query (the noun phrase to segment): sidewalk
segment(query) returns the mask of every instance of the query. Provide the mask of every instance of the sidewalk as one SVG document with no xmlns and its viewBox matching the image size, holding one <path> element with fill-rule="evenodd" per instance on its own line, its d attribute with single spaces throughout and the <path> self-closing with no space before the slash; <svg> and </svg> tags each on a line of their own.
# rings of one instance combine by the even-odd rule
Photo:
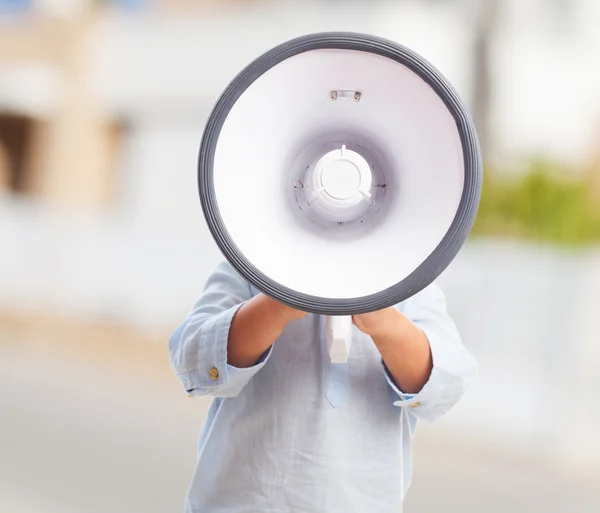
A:
<svg viewBox="0 0 600 513">
<path fill-rule="evenodd" d="M 98 328 L 88 332 L 72 329 L 40 328 L 35 332 L 5 322 L 0 324 L 0 407 L 2 418 L 0 427 L 0 511 L 19 513 L 160 513 L 181 511 L 186 490 L 193 471 L 196 439 L 208 401 L 187 398 L 172 375 L 167 362 L 166 341 L 142 342 L 120 330 L 112 330 L 111 339 L 104 341 L 111 331 Z M 590 485 L 566 477 L 536 461 L 524 464 L 492 449 L 485 451 L 441 437 L 435 426 L 420 427 L 415 443 L 415 472 L 406 507 L 407 513 L 537 513 L 594 513 L 600 510 L 600 490 L 593 491 Z"/>
</svg>

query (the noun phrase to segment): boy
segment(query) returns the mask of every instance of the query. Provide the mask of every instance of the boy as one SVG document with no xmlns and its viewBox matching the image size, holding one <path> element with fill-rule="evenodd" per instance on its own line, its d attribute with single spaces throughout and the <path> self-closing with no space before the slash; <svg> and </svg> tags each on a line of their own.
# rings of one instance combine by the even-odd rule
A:
<svg viewBox="0 0 600 513">
<path fill-rule="evenodd" d="M 324 335 L 325 318 L 291 309 L 262 294 L 243 280 L 229 264 L 224 263 L 209 277 L 205 290 L 184 324 L 174 334 L 169 342 L 171 363 L 178 378 L 190 396 L 214 396 L 200 439 L 197 466 L 188 496 L 186 513 L 399 513 L 410 482 L 411 462 L 410 441 L 417 419 L 432 422 L 458 402 L 478 365 L 461 343 L 457 330 L 446 312 L 445 299 L 435 284 L 395 307 L 353 317 L 352 349 L 347 365 L 331 364 Z"/>
</svg>

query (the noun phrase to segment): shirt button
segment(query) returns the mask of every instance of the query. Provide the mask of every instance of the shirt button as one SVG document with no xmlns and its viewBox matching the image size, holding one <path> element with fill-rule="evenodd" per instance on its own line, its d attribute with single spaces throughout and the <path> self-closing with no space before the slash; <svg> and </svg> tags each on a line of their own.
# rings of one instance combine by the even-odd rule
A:
<svg viewBox="0 0 600 513">
<path fill-rule="evenodd" d="M 213 368 L 210 369 L 209 374 L 210 378 L 213 380 L 215 380 L 219 378 L 219 373 L 218 369 L 217 369 L 213 367 Z"/>
<path fill-rule="evenodd" d="M 414 408 L 418 407 L 419 405 L 420 407 L 420 402 L 416 401 L 418 402 L 415 402 L 409 405 L 409 407 Z"/>
</svg>

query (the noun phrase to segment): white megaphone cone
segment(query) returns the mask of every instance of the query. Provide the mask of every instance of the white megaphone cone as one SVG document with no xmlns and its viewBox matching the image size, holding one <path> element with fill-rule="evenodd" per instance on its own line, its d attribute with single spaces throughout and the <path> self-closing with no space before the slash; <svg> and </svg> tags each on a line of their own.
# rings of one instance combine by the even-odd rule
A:
<svg viewBox="0 0 600 513">
<path fill-rule="evenodd" d="M 417 54 L 395 43 L 371 36 L 347 33 L 325 33 L 301 37 L 274 48 L 247 66 L 224 91 L 208 119 L 202 140 L 199 161 L 199 188 L 202 207 L 210 230 L 224 256 L 244 278 L 262 292 L 294 308 L 328 316 L 326 329 L 332 362 L 344 362 L 348 357 L 352 315 L 377 310 L 399 303 L 429 285 L 455 257 L 468 235 L 478 207 L 482 176 L 481 159 L 474 126 L 453 88 L 435 68 Z"/>
</svg>

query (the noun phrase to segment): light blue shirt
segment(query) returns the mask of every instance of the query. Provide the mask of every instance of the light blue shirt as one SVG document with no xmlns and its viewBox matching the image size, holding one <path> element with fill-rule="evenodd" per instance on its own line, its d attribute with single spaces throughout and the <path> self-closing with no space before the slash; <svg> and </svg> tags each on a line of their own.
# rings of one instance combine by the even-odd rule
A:
<svg viewBox="0 0 600 513">
<path fill-rule="evenodd" d="M 395 385 L 370 337 L 353 327 L 351 353 L 347 364 L 331 364 L 324 335 L 324 317 L 310 314 L 290 324 L 257 364 L 249 368 L 237 368 L 227 364 L 227 341 L 230 324 L 238 308 L 258 292 L 240 277 L 228 263 L 220 265 L 209 279 L 202 295 L 184 323 L 172 336 L 169 343 L 171 363 L 179 380 L 189 395 L 214 397 L 200 436 L 197 465 L 187 499 L 186 513 L 399 513 L 410 483 L 411 469 L 411 437 L 418 419 L 432 422 L 457 403 L 477 369 L 475 360 L 462 345 L 457 329 L 447 313 L 444 296 L 434 284 L 396 307 L 419 326 L 429 338 L 433 359 L 433 370 L 424 388 L 416 395 L 405 394 Z"/>
</svg>

